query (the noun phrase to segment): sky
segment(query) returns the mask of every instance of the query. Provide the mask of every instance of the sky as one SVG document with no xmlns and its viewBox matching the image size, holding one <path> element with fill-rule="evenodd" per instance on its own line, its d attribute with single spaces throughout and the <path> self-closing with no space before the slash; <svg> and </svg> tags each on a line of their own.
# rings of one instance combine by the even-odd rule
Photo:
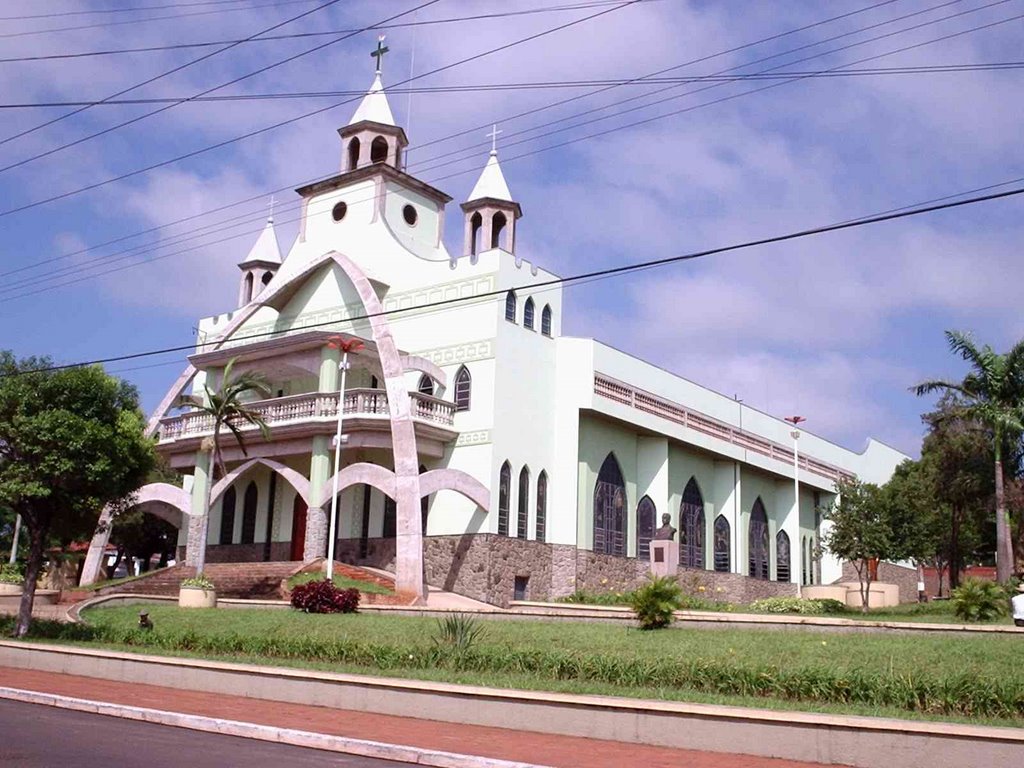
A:
<svg viewBox="0 0 1024 768">
<path fill-rule="evenodd" d="M 841 2 L 494 0 L 400 0 L 318 0 L 5 0 L 0 6 L 0 60 L 170 45 L 170 50 L 0 62 L 0 101 L 10 104 L 101 100 L 177 68 L 120 98 L 186 98 L 227 83 L 210 95 L 307 94 L 301 98 L 191 102 L 146 115 L 167 104 L 102 104 L 12 139 L 79 107 L 18 107 L 0 111 L 0 349 L 65 363 L 191 344 L 197 319 L 235 308 L 240 262 L 258 235 L 275 189 L 277 232 L 285 251 L 297 235 L 295 186 L 340 170 L 338 127 L 348 123 L 359 96 L 308 94 L 365 90 L 372 80 L 377 34 L 386 33 L 385 84 L 450 89 L 445 92 L 393 93 L 390 106 L 410 137 L 409 172 L 452 194 L 446 239 L 450 251 L 461 253 L 462 219 L 459 209 L 487 159 L 489 124 L 498 123 L 501 167 L 525 215 L 517 227 L 518 254 L 560 275 L 704 250 L 861 217 L 1018 179 L 1021 185 L 1020 130 L 1021 76 L 1016 69 L 872 74 L 864 70 L 1024 61 L 1024 0 Z M 932 404 L 909 391 L 921 379 L 963 377 L 963 363 L 949 354 L 942 331 L 962 329 L 1003 351 L 1024 335 L 1021 290 L 1022 199 L 1015 198 L 750 249 L 567 288 L 563 334 L 590 336 L 777 416 L 804 414 L 809 430 L 859 452 L 869 436 L 915 455 L 922 435 L 920 414 Z M 139 387 L 146 410 L 153 408 L 181 370 L 182 352 L 107 365 Z M 605 85 L 588 82 L 766 72 L 820 72 L 845 68 L 854 75 Z M 268 34 L 338 33 L 230 44 L 310 11 Z M 515 90 L 451 91 L 450 87 L 531 84 Z M 360 31 L 397 15 L 385 30 Z"/>
</svg>

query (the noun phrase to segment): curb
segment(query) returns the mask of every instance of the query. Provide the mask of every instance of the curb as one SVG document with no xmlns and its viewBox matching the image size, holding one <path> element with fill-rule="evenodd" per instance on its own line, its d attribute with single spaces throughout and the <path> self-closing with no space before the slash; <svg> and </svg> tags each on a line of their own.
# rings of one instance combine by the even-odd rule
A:
<svg viewBox="0 0 1024 768">
<path fill-rule="evenodd" d="M 277 743 L 300 747 L 441 768 L 548 768 L 546 766 L 390 744 L 237 721 L 101 702 L 40 692 L 4 687 L 0 687 L 0 699 L 47 706 L 217 734 Z"/>
</svg>

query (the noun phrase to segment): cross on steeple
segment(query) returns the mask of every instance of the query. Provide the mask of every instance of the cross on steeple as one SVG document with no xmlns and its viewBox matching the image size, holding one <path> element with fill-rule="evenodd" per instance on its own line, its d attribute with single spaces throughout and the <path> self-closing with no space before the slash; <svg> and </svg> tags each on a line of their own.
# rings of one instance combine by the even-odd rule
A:
<svg viewBox="0 0 1024 768">
<path fill-rule="evenodd" d="M 382 70 L 382 62 L 384 54 L 389 53 L 389 48 L 383 44 L 386 36 L 381 34 L 378 38 L 377 48 L 371 53 L 371 57 L 376 58 L 376 73 L 380 74 Z"/>
<path fill-rule="evenodd" d="M 268 218 L 268 222 L 273 223 L 274 208 L 276 203 L 276 199 L 272 193 L 268 206 L 270 210 L 270 214 Z"/>
<path fill-rule="evenodd" d="M 503 131 L 497 129 L 495 125 L 492 124 L 492 131 L 485 135 L 491 139 L 492 146 L 491 151 L 492 156 L 497 154 L 496 146 L 496 142 L 497 136 L 501 134 Z"/>
</svg>

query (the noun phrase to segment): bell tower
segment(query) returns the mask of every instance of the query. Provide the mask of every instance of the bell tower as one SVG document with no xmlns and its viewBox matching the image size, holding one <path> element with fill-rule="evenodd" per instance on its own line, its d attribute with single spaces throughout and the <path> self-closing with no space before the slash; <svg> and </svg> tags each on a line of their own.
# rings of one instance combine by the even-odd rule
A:
<svg viewBox="0 0 1024 768">
<path fill-rule="evenodd" d="M 247 256 L 238 266 L 242 273 L 239 291 L 238 307 L 244 307 L 259 295 L 274 277 L 282 263 L 279 246 L 273 224 L 273 214 L 272 211 L 263 230 Z"/>
<path fill-rule="evenodd" d="M 378 46 L 370 55 L 376 59 L 375 77 L 371 87 L 362 100 L 349 123 L 338 131 L 343 145 L 341 172 L 348 172 L 376 163 L 384 163 L 398 170 L 402 169 L 403 153 L 408 144 L 408 140 L 403 129 L 396 124 L 387 99 L 382 82 L 382 63 L 384 56 L 390 49 L 382 44 L 385 38 L 382 34 L 378 39 Z"/>
<path fill-rule="evenodd" d="M 494 125 L 488 136 L 492 142 L 492 148 L 487 162 L 467 201 L 461 205 L 465 215 L 464 255 L 474 258 L 481 252 L 497 248 L 515 254 L 515 235 L 516 223 L 522 215 L 521 205 L 514 201 L 499 164 L 495 140 L 501 132 Z"/>
</svg>

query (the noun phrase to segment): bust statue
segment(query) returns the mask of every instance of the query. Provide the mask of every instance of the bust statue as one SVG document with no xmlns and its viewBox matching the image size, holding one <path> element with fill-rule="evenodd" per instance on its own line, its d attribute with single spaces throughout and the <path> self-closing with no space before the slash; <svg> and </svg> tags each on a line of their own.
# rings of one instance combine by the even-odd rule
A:
<svg viewBox="0 0 1024 768">
<path fill-rule="evenodd" d="M 654 540 L 674 540 L 676 529 L 670 525 L 671 517 L 669 513 L 663 513 L 662 518 L 662 525 L 654 532 Z"/>
</svg>

